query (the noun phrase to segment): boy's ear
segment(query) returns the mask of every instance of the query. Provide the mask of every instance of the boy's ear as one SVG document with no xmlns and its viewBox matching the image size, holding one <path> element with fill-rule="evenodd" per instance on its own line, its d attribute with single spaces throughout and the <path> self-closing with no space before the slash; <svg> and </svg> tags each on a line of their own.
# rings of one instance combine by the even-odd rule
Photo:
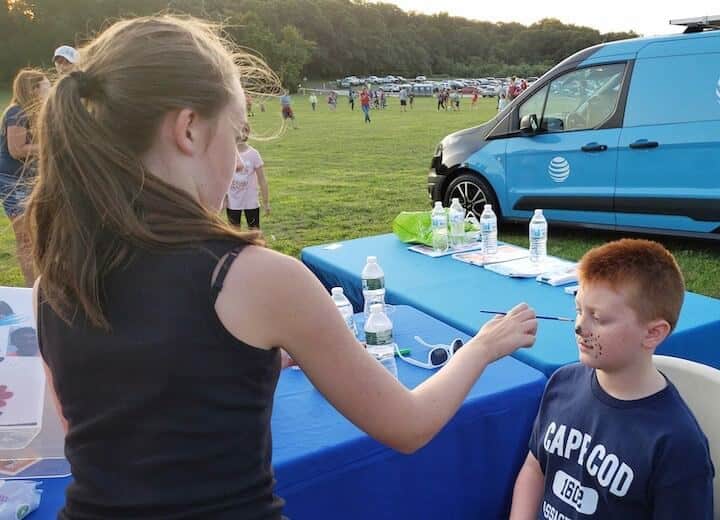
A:
<svg viewBox="0 0 720 520">
<path fill-rule="evenodd" d="M 671 328 L 670 324 L 664 319 L 652 320 L 647 325 L 646 334 L 643 340 L 643 348 L 653 353 L 659 344 L 670 334 Z"/>
</svg>

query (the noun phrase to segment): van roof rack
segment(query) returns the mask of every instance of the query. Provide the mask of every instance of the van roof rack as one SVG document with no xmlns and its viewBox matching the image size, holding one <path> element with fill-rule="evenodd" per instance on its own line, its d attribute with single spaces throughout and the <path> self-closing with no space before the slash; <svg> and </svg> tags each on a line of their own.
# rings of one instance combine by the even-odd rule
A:
<svg viewBox="0 0 720 520">
<path fill-rule="evenodd" d="M 720 29 L 720 15 L 713 15 L 709 16 L 706 16 L 680 19 L 670 20 L 670 25 L 685 26 L 686 28 L 684 33 L 692 33 L 701 32 L 705 30 L 716 30 Z"/>
</svg>

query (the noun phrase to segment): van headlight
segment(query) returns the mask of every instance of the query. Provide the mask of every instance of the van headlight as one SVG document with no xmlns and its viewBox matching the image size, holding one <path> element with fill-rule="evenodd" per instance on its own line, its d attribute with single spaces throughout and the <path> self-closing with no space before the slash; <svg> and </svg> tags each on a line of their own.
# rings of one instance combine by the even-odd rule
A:
<svg viewBox="0 0 720 520">
<path fill-rule="evenodd" d="M 443 144 L 441 141 L 436 147 L 434 154 L 435 157 L 438 157 L 442 155 L 443 149 Z"/>
</svg>

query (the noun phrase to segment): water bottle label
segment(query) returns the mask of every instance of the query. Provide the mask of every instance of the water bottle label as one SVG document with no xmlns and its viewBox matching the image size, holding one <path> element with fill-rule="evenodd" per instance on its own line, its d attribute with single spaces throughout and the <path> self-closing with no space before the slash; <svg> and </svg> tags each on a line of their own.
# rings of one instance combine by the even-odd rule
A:
<svg viewBox="0 0 720 520">
<path fill-rule="evenodd" d="M 482 232 L 485 233 L 490 233 L 494 230 L 494 226 L 492 222 L 483 222 L 482 225 Z"/>
<path fill-rule="evenodd" d="M 465 222 L 464 221 L 464 215 L 461 213 L 454 213 L 450 215 L 450 219 L 451 223 L 456 224 Z"/>
<path fill-rule="evenodd" d="M 441 228 L 446 226 L 447 222 L 446 217 L 442 216 L 443 217 L 433 217 L 432 220 L 432 227 L 435 228 Z"/>
<path fill-rule="evenodd" d="M 392 329 L 383 331 L 373 332 L 365 331 L 366 341 L 368 346 L 382 346 L 389 345 L 393 343 L 393 334 Z"/>
<path fill-rule="evenodd" d="M 536 239 L 542 239 L 544 235 L 544 230 L 541 226 L 536 226 L 531 229 L 532 237 Z"/>
<path fill-rule="evenodd" d="M 384 288 L 384 276 L 379 278 L 369 279 L 362 279 L 362 286 L 363 290 L 379 290 Z"/>
</svg>

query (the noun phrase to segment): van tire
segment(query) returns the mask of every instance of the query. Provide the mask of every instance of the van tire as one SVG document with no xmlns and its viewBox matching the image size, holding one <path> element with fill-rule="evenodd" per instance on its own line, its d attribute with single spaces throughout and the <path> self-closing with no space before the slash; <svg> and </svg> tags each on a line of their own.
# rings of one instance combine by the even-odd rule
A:
<svg viewBox="0 0 720 520">
<path fill-rule="evenodd" d="M 484 204 L 491 204 L 496 215 L 500 218 L 501 211 L 498 205 L 494 192 L 487 182 L 477 174 L 469 173 L 465 173 L 458 176 L 450 182 L 444 196 L 444 206 L 449 207 L 454 197 L 459 198 L 462 205 L 466 211 L 472 211 L 479 220 Z"/>
</svg>

